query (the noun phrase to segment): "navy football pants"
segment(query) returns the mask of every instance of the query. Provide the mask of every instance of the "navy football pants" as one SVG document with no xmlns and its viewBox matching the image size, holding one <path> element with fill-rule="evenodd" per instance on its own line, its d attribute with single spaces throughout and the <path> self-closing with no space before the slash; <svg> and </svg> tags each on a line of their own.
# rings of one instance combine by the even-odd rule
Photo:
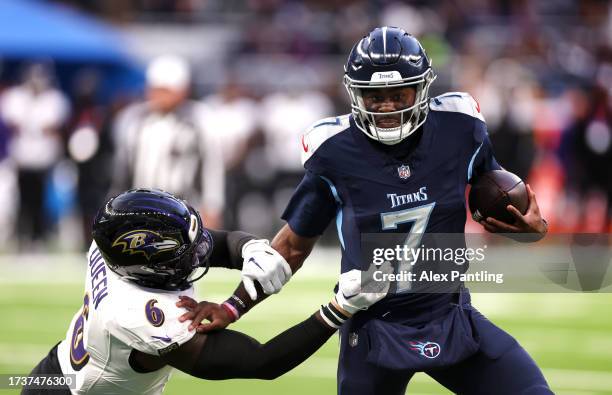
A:
<svg viewBox="0 0 612 395">
<path fill-rule="evenodd" d="M 552 394 L 540 369 L 523 348 L 508 334 L 495 326 L 479 314 L 484 335 L 480 350 L 470 357 L 451 366 L 424 372 L 454 393 L 474 395 L 504 394 L 513 395 L 547 395 Z M 338 372 L 338 395 L 405 395 L 408 383 L 415 372 L 410 370 L 402 371 L 388 369 L 376 366 L 366 361 L 369 345 L 362 330 L 357 332 L 357 340 L 350 332 L 348 325 L 344 325 L 341 334 L 341 345 Z"/>
</svg>

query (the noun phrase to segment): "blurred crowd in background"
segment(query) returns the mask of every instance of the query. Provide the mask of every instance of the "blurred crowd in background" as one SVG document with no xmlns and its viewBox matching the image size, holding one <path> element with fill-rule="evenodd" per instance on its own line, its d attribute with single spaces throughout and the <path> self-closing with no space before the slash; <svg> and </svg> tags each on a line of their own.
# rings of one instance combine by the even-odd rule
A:
<svg viewBox="0 0 612 395">
<path fill-rule="evenodd" d="M 97 210 L 110 194 L 132 186 L 157 187 L 179 194 L 199 206 L 210 227 L 238 228 L 270 237 L 281 225 L 280 214 L 302 175 L 299 137 L 314 120 L 349 112 L 348 98 L 341 84 L 344 62 L 353 44 L 377 25 L 399 26 L 418 37 L 431 58 L 438 77 L 431 90 L 432 96 L 448 91 L 467 91 L 476 98 L 487 122 L 497 159 L 504 167 L 526 180 L 536 192 L 541 210 L 554 232 L 612 232 L 612 2 L 595 0 L 510 1 L 498 0 L 431 1 L 249 0 L 25 1 L 7 0 L 0 5 L 0 16 L 19 12 L 20 7 L 32 7 L 23 15 L 39 15 L 58 26 L 44 30 L 34 19 L 0 25 L 0 252 L 83 248 L 89 241 L 89 226 Z M 36 39 L 53 39 L 57 49 L 43 43 L 27 50 L 10 29 L 42 29 Z M 65 31 L 92 42 L 81 51 L 78 40 L 68 36 L 64 47 L 54 35 Z M 481 227 L 471 222 L 466 230 L 478 231 Z"/>
</svg>

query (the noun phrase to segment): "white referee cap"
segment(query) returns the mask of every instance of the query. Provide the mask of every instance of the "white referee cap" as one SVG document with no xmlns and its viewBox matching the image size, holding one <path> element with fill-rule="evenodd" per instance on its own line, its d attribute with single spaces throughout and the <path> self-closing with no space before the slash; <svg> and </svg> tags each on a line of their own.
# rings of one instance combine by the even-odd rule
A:
<svg viewBox="0 0 612 395">
<path fill-rule="evenodd" d="M 165 88 L 175 90 L 182 90 L 188 88 L 191 80 L 191 75 L 189 65 L 187 61 L 180 57 L 172 55 L 165 55 L 155 58 L 149 65 L 146 74 L 147 85 L 151 87 Z"/>
</svg>

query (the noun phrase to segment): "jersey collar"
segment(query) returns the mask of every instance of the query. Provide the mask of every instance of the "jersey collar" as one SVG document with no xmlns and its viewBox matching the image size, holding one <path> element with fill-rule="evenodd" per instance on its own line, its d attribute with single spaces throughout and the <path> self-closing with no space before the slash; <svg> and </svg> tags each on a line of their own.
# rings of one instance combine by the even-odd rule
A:
<svg viewBox="0 0 612 395">
<path fill-rule="evenodd" d="M 419 142 L 412 153 L 407 157 L 405 161 L 401 161 L 392 155 L 384 153 L 373 146 L 374 142 L 361 131 L 357 127 L 351 114 L 350 119 L 351 133 L 356 144 L 369 162 L 374 166 L 384 169 L 384 173 L 402 182 L 409 182 L 412 177 L 405 179 L 401 179 L 398 175 L 398 166 L 407 165 L 413 173 L 418 171 L 428 152 L 432 142 L 434 130 L 431 126 L 430 115 L 423 125 L 423 134 Z"/>
</svg>

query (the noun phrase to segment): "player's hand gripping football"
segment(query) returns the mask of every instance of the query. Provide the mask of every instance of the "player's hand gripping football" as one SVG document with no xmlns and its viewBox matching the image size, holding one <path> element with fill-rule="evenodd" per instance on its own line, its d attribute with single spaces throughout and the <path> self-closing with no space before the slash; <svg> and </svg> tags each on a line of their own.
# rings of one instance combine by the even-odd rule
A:
<svg viewBox="0 0 612 395">
<path fill-rule="evenodd" d="M 547 232 L 547 225 L 541 215 L 536 199 L 535 194 L 527 183 L 526 187 L 529 199 L 527 211 L 524 215 L 512 205 L 508 205 L 507 209 L 515 219 L 514 224 L 509 224 L 490 217 L 480 222 L 487 231 L 494 233 L 512 233 L 533 234 L 535 240 L 541 239 Z"/>
<path fill-rule="evenodd" d="M 389 262 L 385 262 L 381 265 L 372 264 L 367 271 L 363 271 L 354 269 L 340 275 L 338 285 L 338 290 L 335 296 L 335 301 L 339 307 L 352 315 L 360 310 L 365 310 L 369 307 L 385 297 L 389 291 L 390 285 L 387 275 L 393 272 L 393 267 Z"/>
<path fill-rule="evenodd" d="M 182 322 L 189 320 L 193 322 L 189 325 L 189 330 L 196 330 L 201 333 L 210 332 L 210 331 L 223 329 L 234 321 L 227 311 L 218 304 L 204 301 L 199 303 L 187 296 L 179 296 L 180 300 L 176 303 L 177 307 L 182 307 L 188 309 L 188 312 L 179 317 L 179 321 Z M 201 324 L 205 319 L 209 321 L 209 323 Z"/>
<path fill-rule="evenodd" d="M 243 265 L 242 272 L 242 281 L 247 292 L 252 300 L 257 300 L 257 292 L 254 281 L 258 281 L 266 294 L 271 294 L 278 293 L 291 277 L 292 273 L 290 266 L 282 256 L 274 249 L 269 244 L 268 240 L 262 239 L 248 241 L 242 248 Z"/>
</svg>

